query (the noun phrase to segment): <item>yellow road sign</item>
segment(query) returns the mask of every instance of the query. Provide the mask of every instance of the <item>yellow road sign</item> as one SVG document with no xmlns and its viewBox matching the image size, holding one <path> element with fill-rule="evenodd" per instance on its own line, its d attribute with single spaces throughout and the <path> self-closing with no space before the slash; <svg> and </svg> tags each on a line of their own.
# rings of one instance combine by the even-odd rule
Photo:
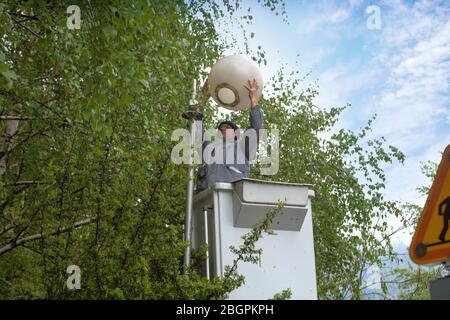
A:
<svg viewBox="0 0 450 320">
<path fill-rule="evenodd" d="M 450 145 L 448 145 L 445 150 L 430 191 L 410 246 L 409 253 L 412 260 L 417 264 L 429 264 L 446 261 L 450 258 L 450 230 L 449 226 L 450 222 Z"/>
</svg>

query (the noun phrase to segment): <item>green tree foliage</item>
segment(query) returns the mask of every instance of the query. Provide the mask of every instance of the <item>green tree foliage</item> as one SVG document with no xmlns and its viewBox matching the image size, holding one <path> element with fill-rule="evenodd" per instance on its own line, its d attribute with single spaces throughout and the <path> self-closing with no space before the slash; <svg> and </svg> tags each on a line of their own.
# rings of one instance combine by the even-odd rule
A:
<svg viewBox="0 0 450 320">
<path fill-rule="evenodd" d="M 443 277 L 445 273 L 445 268 L 441 265 L 436 267 L 430 268 L 419 267 L 415 268 L 410 265 L 406 268 L 399 268 L 394 270 L 395 278 L 390 282 L 396 283 L 398 288 L 398 293 L 394 298 L 404 300 L 430 300 L 430 281 L 432 281 Z"/>
<path fill-rule="evenodd" d="M 208 282 L 191 270 L 188 277 L 183 276 L 182 257 L 186 243 L 181 240 L 185 200 L 186 168 L 170 162 L 171 132 L 186 125 L 180 116 L 189 100 L 191 80 L 204 78 L 205 72 L 233 42 L 225 42 L 215 26 L 218 21 L 228 21 L 243 3 L 223 0 L 223 7 L 208 1 L 171 1 L 111 1 L 107 3 L 48 1 L 5 1 L 0 4 L 0 128 L 2 135 L 0 145 L 0 298 L 67 298 L 208 299 L 223 298 L 242 279 L 234 272 L 227 279 Z M 254 177 L 284 181 L 312 183 L 316 194 L 313 206 L 318 288 L 320 298 L 359 298 L 364 266 L 380 262 L 380 256 L 393 256 L 385 220 L 388 215 L 400 215 L 396 203 L 384 200 L 382 195 L 385 179 L 382 164 L 405 159 L 401 152 L 381 139 L 366 139 L 372 120 L 357 133 L 335 129 L 343 108 L 319 109 L 312 104 L 318 90 L 313 85 L 301 90 L 302 79 L 282 70 L 270 81 L 271 93 L 262 98 L 267 124 L 276 124 L 281 134 L 280 171 L 275 177 L 259 176 L 258 165 L 251 170 Z M 80 265 L 82 273 L 82 290 L 69 291 L 65 286 L 68 265 Z M 66 7 L 77 3 L 81 9 L 81 29 L 68 30 Z M 258 226 L 245 240 L 249 246 L 234 249 L 236 254 L 257 254 L 254 235 L 267 230 Z M 285 17 L 284 6 L 277 1 L 265 0 L 257 3 Z M 208 104 L 206 125 L 217 123 L 217 111 Z M 247 52 L 259 63 L 267 63 L 262 47 L 254 55 L 247 47 Z M 232 115 L 243 127 L 248 120 L 248 113 L 244 111 Z M 250 10 L 238 20 L 251 24 Z M 289 291 L 284 291 L 275 298 L 289 298 Z M 242 255 L 252 261 L 255 257 Z"/>
</svg>

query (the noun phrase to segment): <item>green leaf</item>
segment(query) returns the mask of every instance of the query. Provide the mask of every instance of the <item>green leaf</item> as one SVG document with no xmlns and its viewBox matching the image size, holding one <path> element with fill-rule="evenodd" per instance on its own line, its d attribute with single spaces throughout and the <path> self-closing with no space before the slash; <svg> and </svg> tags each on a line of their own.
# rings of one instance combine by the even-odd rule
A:
<svg viewBox="0 0 450 320">
<path fill-rule="evenodd" d="M 139 80 L 139 81 L 144 87 L 148 89 L 150 86 L 148 80 L 142 79 Z"/>
</svg>

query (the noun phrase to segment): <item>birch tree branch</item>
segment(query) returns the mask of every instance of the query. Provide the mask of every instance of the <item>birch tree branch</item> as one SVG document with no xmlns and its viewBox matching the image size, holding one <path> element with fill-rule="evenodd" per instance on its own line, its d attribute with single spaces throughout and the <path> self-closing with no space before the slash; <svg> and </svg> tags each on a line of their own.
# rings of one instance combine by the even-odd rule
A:
<svg viewBox="0 0 450 320">
<path fill-rule="evenodd" d="M 98 220 L 98 216 L 94 216 L 89 218 L 75 222 L 72 226 L 61 228 L 58 229 L 49 233 L 44 232 L 20 238 L 16 240 L 11 241 L 2 247 L 0 249 L 0 255 L 1 255 L 27 242 L 33 241 L 50 236 L 54 235 L 58 235 L 75 229 L 83 225 L 89 224 Z"/>
</svg>

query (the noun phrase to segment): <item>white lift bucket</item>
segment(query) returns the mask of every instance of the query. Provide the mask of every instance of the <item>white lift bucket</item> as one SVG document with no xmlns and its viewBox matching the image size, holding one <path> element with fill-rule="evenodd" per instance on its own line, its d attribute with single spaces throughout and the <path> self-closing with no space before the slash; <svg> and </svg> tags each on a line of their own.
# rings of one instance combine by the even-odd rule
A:
<svg viewBox="0 0 450 320">
<path fill-rule="evenodd" d="M 243 179 L 233 183 L 216 183 L 214 187 L 203 191 L 195 195 L 194 199 L 192 248 L 197 248 L 203 244 L 208 244 L 208 258 L 201 267 L 202 274 L 209 279 L 217 276 L 223 277 L 226 265 L 232 265 L 236 256 L 228 249 L 232 245 L 236 247 L 242 245 L 242 236 L 250 231 L 255 223 L 264 219 L 268 210 L 275 208 L 280 200 L 285 203 L 281 214 L 274 219 L 272 226 L 277 235 L 265 235 L 255 244 L 263 250 L 260 265 L 244 262 L 238 264 L 238 272 L 245 276 L 245 284 L 230 294 L 230 299 L 267 299 L 272 298 L 274 294 L 290 288 L 292 292 L 292 299 L 317 299 L 316 278 L 313 233 L 311 203 L 314 193 L 310 185 L 263 181 L 251 179 Z"/>
</svg>

